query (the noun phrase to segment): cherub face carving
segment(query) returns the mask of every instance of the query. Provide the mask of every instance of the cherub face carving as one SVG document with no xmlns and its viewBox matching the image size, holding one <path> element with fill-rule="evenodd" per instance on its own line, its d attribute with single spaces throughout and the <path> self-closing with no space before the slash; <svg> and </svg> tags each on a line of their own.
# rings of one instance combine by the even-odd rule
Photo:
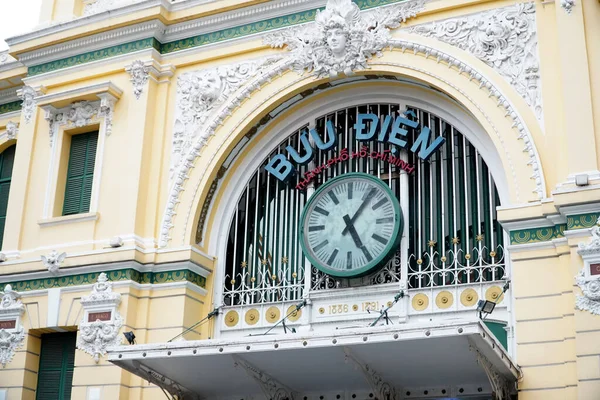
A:
<svg viewBox="0 0 600 400">
<path fill-rule="evenodd" d="M 210 71 L 205 74 L 200 76 L 198 82 L 201 98 L 205 101 L 209 103 L 213 102 L 219 98 L 222 92 L 223 86 L 221 78 L 217 71 Z"/>
<path fill-rule="evenodd" d="M 340 27 L 333 27 L 326 30 L 325 35 L 327 44 L 335 57 L 339 58 L 344 57 L 347 40 L 347 36 L 345 31 Z"/>
</svg>

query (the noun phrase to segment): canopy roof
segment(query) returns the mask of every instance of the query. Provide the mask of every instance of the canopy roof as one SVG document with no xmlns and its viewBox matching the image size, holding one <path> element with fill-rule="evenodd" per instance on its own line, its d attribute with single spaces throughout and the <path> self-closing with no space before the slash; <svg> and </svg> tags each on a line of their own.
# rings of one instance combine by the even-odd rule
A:
<svg viewBox="0 0 600 400">
<path fill-rule="evenodd" d="M 500 398 L 507 398 L 521 372 L 482 322 L 476 320 L 433 325 L 407 326 L 395 325 L 332 331 L 328 333 L 302 333 L 205 340 L 114 347 L 109 349 L 109 361 L 162 387 L 167 391 L 186 399 L 274 399 L 318 399 L 417 398 L 488 398 L 493 391 Z M 395 390 L 397 395 L 391 397 L 385 394 Z"/>
</svg>

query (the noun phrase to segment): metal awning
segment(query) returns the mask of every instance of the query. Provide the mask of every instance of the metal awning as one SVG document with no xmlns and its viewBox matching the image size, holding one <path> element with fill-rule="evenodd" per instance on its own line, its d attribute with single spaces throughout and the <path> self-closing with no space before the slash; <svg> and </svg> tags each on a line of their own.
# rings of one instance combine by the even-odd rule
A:
<svg viewBox="0 0 600 400">
<path fill-rule="evenodd" d="M 283 335 L 259 336 L 112 347 L 108 350 L 110 362 L 162 387 L 165 391 L 182 399 L 238 400 L 259 399 L 367 399 L 458 398 L 489 399 L 493 392 L 497 399 L 507 399 L 514 389 L 520 370 L 481 321 L 473 320 L 432 325 L 396 325 L 338 330 L 327 333 L 299 333 Z"/>
</svg>

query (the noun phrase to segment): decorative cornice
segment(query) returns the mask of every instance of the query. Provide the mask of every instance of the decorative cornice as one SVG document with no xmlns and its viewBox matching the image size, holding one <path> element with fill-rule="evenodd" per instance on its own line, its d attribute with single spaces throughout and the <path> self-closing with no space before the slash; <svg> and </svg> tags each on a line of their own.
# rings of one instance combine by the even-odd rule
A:
<svg viewBox="0 0 600 400">
<path fill-rule="evenodd" d="M 141 50 L 153 48 L 160 52 L 160 42 L 153 38 L 146 38 L 97 50 L 48 62 L 41 64 L 32 66 L 28 68 L 28 76 L 33 76 L 54 71 L 65 68 L 100 60 L 116 56 L 135 52 Z"/>
<path fill-rule="evenodd" d="M 28 76 L 34 76 L 73 66 L 96 61 L 153 47 L 162 55 L 178 51 L 245 37 L 290 26 L 306 23 L 313 21 L 316 15 L 315 3 L 308 0 L 284 0 L 244 8 L 167 27 L 157 20 L 117 29 L 80 39 L 74 40 L 25 53 L 19 59 L 28 66 Z M 81 20 L 89 19 L 89 24 L 105 13 L 83 18 L 61 25 L 61 30 L 56 27 L 43 29 L 25 39 L 26 35 L 8 39 L 10 45 L 17 44 L 47 34 L 66 29 L 68 25 L 79 26 Z M 358 7 L 363 10 L 403 2 L 403 0 L 355 0 Z M 106 11 L 112 17 L 132 6 Z M 154 6 L 161 4 L 168 9 L 172 6 L 164 0 L 154 0 Z M 133 5 L 147 6 L 153 2 L 148 0 Z M 84 48 L 86 53 L 78 54 Z M 326 3 L 319 0 L 319 5 Z M 184 38 L 183 35 L 193 35 Z"/>
<path fill-rule="evenodd" d="M 0 114 L 4 114 L 12 112 L 19 111 L 22 109 L 22 100 L 18 100 L 13 102 L 2 104 L 0 106 Z"/>
<path fill-rule="evenodd" d="M 534 3 L 524 3 L 502 8 L 446 20 L 434 22 L 409 28 L 408 32 L 414 33 L 433 38 L 457 47 L 470 53 L 494 69 L 511 84 L 532 109 L 541 124 L 543 118 L 541 92 L 541 84 L 537 34 Z"/>
<path fill-rule="evenodd" d="M 65 43 L 61 43 L 24 53 L 19 56 L 20 61 L 30 67 L 51 62 L 60 59 L 81 55 L 83 50 L 87 54 L 116 46 L 124 46 L 128 44 L 154 37 L 159 41 L 163 39 L 163 34 L 165 30 L 165 26 L 161 21 L 155 20 L 132 25 L 70 41 Z"/>
<path fill-rule="evenodd" d="M 518 245 L 542 242 L 545 242 L 565 237 L 565 232 L 590 228 L 595 226 L 597 220 L 600 216 L 600 212 L 593 213 L 566 215 L 567 222 L 559 224 L 531 228 L 510 230 L 509 235 L 511 245 Z"/>
<path fill-rule="evenodd" d="M 206 288 L 206 278 L 188 269 L 181 269 L 166 271 L 139 271 L 133 268 L 127 268 L 106 272 L 107 276 L 112 282 L 121 281 L 132 281 L 141 284 L 163 284 L 173 282 L 178 282 L 187 281 L 201 288 Z M 91 284 L 95 282 L 101 272 L 77 273 L 76 269 L 72 271 L 63 269 L 60 275 L 49 278 L 30 279 L 10 282 L 5 284 L 0 283 L 0 288 L 4 288 L 8 285 L 10 285 L 20 292 L 58 288 L 72 287 Z"/>
</svg>

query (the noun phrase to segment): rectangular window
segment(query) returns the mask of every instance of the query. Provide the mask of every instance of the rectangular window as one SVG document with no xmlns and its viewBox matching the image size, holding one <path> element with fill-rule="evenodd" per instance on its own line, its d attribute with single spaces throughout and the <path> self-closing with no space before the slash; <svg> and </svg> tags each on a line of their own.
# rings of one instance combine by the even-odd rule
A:
<svg viewBox="0 0 600 400">
<path fill-rule="evenodd" d="M 89 212 L 90 206 L 92 187 L 98 137 L 98 131 L 72 136 L 67 174 L 65 188 L 65 192 L 62 215 L 69 215 Z"/>
<path fill-rule="evenodd" d="M 10 188 L 16 146 L 13 145 L 0 154 L 0 246 L 2 246 L 6 220 L 8 200 Z"/>
<path fill-rule="evenodd" d="M 71 395 L 76 344 L 76 332 L 67 332 L 65 333 L 59 333 L 43 334 L 41 338 L 41 349 L 36 396 L 36 400 L 71 400 Z"/>
</svg>

